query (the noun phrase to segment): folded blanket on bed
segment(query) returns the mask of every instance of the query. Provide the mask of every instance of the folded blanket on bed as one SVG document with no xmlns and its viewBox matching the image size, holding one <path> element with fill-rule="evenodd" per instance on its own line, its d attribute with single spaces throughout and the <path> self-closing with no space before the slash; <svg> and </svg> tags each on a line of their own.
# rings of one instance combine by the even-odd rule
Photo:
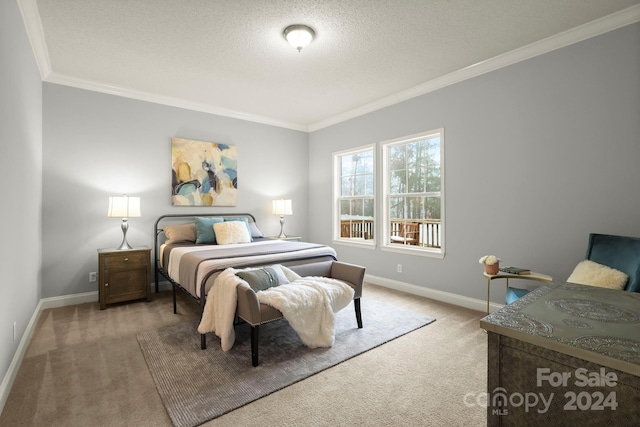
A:
<svg viewBox="0 0 640 427">
<path fill-rule="evenodd" d="M 298 334 L 304 344 L 311 348 L 320 347 L 330 347 L 335 341 L 335 313 L 347 306 L 354 296 L 354 290 L 344 282 L 326 277 L 300 277 L 286 267 L 282 267 L 289 280 L 296 279 L 289 283 L 257 292 L 258 300 L 279 310 Z M 249 285 L 235 274 L 238 270 L 230 268 L 225 270 L 219 275 L 207 297 L 202 319 L 198 329 L 200 333 L 214 332 L 221 340 L 222 351 L 228 351 L 233 346 L 235 335 L 233 324 L 237 302 L 237 294 L 236 287 L 240 284 Z"/>
</svg>

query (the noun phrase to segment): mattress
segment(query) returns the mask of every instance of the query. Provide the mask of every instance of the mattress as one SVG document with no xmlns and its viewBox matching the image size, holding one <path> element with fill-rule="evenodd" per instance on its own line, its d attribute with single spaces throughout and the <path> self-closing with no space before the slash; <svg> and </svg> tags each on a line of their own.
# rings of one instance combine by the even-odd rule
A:
<svg viewBox="0 0 640 427">
<path fill-rule="evenodd" d="M 326 245 L 304 242 L 298 242 L 279 240 L 263 240 L 249 243 L 222 245 L 162 245 L 160 249 L 161 253 L 160 259 L 162 268 L 167 275 L 192 295 L 200 298 L 202 291 L 202 283 L 215 273 L 229 267 L 240 267 L 244 266 L 273 264 L 295 260 L 319 258 L 331 258 L 336 259 L 336 253 L 334 249 Z"/>
</svg>

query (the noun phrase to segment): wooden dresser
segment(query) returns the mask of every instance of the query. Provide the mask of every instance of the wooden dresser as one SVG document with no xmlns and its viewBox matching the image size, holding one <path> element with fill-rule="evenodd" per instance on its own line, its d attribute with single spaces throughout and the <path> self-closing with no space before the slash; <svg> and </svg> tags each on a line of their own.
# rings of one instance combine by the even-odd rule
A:
<svg viewBox="0 0 640 427">
<path fill-rule="evenodd" d="M 481 320 L 481 327 L 488 332 L 488 386 L 486 400 L 488 426 L 555 425 L 621 425 L 640 425 L 640 294 L 567 283 L 561 285 L 547 284 Z"/>
<path fill-rule="evenodd" d="M 102 249 L 98 250 L 99 272 L 99 301 L 101 310 L 105 309 L 108 304 L 146 298 L 149 302 L 151 298 L 150 288 L 151 258 L 151 248 L 134 248 L 129 250 Z"/>
</svg>

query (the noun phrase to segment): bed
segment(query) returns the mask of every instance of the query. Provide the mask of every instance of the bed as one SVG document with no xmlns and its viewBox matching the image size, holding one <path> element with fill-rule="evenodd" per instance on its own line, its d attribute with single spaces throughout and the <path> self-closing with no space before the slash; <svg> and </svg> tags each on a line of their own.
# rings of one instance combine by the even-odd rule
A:
<svg viewBox="0 0 640 427">
<path fill-rule="evenodd" d="M 264 237 L 258 228 L 254 216 L 248 213 L 231 213 L 227 214 L 169 214 L 161 216 L 155 222 L 154 231 L 155 289 L 158 293 L 160 275 L 172 285 L 174 313 L 177 313 L 176 294 L 178 290 L 182 290 L 199 302 L 202 314 L 204 308 L 207 294 L 219 274 L 227 268 L 241 268 L 279 264 L 289 266 L 337 260 L 335 250 L 329 246 L 305 242 L 296 242 Z M 206 349 L 206 334 L 201 334 L 201 348 Z"/>
</svg>

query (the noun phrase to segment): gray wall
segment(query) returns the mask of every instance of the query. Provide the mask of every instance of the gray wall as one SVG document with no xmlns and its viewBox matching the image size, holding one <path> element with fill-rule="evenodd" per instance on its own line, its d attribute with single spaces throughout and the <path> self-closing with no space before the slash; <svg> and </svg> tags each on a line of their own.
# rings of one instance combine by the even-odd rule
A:
<svg viewBox="0 0 640 427">
<path fill-rule="evenodd" d="M 108 196 L 124 193 L 141 197 L 142 217 L 129 219 L 128 242 L 135 246 L 153 246 L 153 224 L 159 215 L 170 213 L 217 212 L 250 212 L 256 215 L 258 224 L 266 235 L 278 235 L 280 218 L 271 214 L 271 199 L 283 197 L 293 199 L 294 215 L 286 217 L 286 231 L 307 237 L 307 167 L 308 149 L 306 133 L 83 90 L 52 84 L 44 84 L 43 225 L 42 296 L 47 297 L 73 294 L 97 290 L 97 283 L 88 283 L 88 272 L 97 270 L 97 248 L 117 247 L 123 238 L 119 220 L 107 218 Z M 191 208 L 170 206 L 171 167 L 171 140 L 173 136 L 236 145 L 238 150 L 238 202 L 236 207 Z"/>
<path fill-rule="evenodd" d="M 485 288 L 477 258 L 488 253 L 499 255 L 506 263 L 530 267 L 563 280 L 583 256 L 589 231 L 640 236 L 638 186 L 640 182 L 640 44 L 640 23 L 580 43 L 315 132 L 308 134 L 284 129 L 51 84 L 42 86 L 15 2 L 0 2 L 0 70 L 1 168 L 8 179 L 1 218 L 6 230 L 0 261 L 4 280 L 0 284 L 0 373 L 5 373 L 17 345 L 12 336 L 12 322 L 17 322 L 19 339 L 40 298 L 95 291 L 98 285 L 88 283 L 88 272 L 97 270 L 97 249 L 120 244 L 119 220 L 106 218 L 107 196 L 125 193 L 142 196 L 143 217 L 130 220 L 129 243 L 152 246 L 152 225 L 159 214 L 202 211 L 196 208 L 175 208 L 170 206 L 170 138 L 176 136 L 238 145 L 239 155 L 239 200 L 236 208 L 210 208 L 217 212 L 253 212 L 266 235 L 279 232 L 278 218 L 270 214 L 270 201 L 281 196 L 294 199 L 294 215 L 287 218 L 287 231 L 313 241 L 331 243 L 331 152 L 440 127 L 445 127 L 447 252 L 443 260 L 335 245 L 341 259 L 366 265 L 370 274 L 475 298 L 484 298 Z M 403 274 L 395 273 L 395 264 L 403 263 Z"/>
<path fill-rule="evenodd" d="M 0 169 L 3 179 L 2 209 L 0 209 L 0 221 L 3 231 L 3 238 L 0 247 L 0 270 L 3 276 L 0 282 L 0 378 L 4 378 L 21 338 L 40 298 L 41 220 L 42 177 L 41 172 L 42 150 L 42 87 L 41 80 L 16 1 L 0 1 Z M 13 325 L 15 321 L 17 337 L 13 339 Z"/>
<path fill-rule="evenodd" d="M 578 261 L 584 258 L 589 232 L 640 236 L 640 24 L 635 24 L 579 43 L 315 132 L 310 135 L 310 195 L 310 237 L 315 241 L 331 243 L 331 152 L 441 127 L 445 128 L 446 254 L 444 260 L 335 245 L 341 259 L 366 265 L 368 274 L 479 299 L 486 298 L 486 286 L 478 260 L 482 255 L 495 254 L 507 264 L 528 267 L 548 274 L 561 281 L 566 279 Z M 494 286 L 493 301 L 504 301 L 504 286 Z M 396 273 L 397 263 L 403 264 L 403 273 Z"/>
</svg>

